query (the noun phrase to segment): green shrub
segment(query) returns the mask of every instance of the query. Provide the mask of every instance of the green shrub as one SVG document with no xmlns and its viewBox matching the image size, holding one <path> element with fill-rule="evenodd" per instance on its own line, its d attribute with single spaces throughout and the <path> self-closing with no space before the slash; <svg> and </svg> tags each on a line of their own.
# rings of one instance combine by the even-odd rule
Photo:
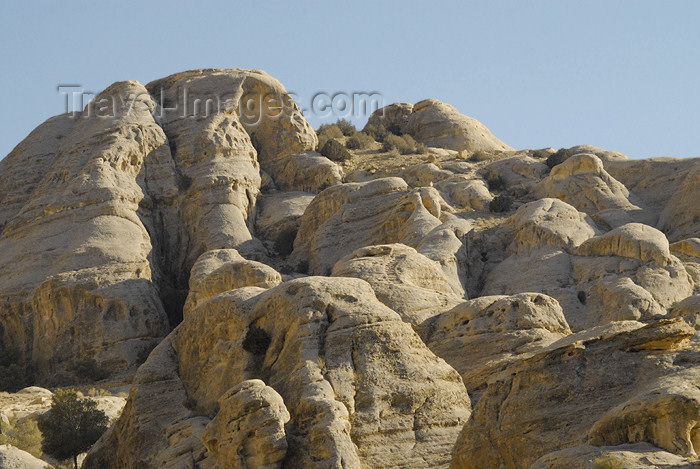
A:
<svg viewBox="0 0 700 469">
<path fill-rule="evenodd" d="M 68 367 L 69 371 L 72 371 L 77 378 L 82 381 L 99 381 L 109 377 L 109 372 L 103 368 L 102 369 L 94 358 L 86 358 L 73 361 Z"/>
<path fill-rule="evenodd" d="M 26 376 L 26 367 L 20 350 L 15 348 L 0 346 L 0 391 L 15 392 L 23 388 L 27 385 Z"/>
<path fill-rule="evenodd" d="M 473 162 L 480 162 L 489 160 L 492 156 L 491 154 L 485 151 L 481 150 L 474 152 L 468 159 L 468 161 Z"/>
<path fill-rule="evenodd" d="M 385 137 L 383 143 L 382 150 L 385 152 L 389 152 L 395 149 L 402 154 L 410 154 L 416 152 L 416 142 L 410 135 L 406 135 L 400 136 L 394 134 L 390 134 Z"/>
<path fill-rule="evenodd" d="M 427 154 L 428 152 L 428 147 L 425 145 L 421 143 L 417 143 L 415 149 L 415 153 L 422 154 Z"/>
<path fill-rule="evenodd" d="M 330 139 L 325 143 L 320 152 L 324 156 L 328 158 L 333 161 L 344 161 L 350 159 L 352 156 L 348 150 L 340 143 L 334 139 Z"/>
<path fill-rule="evenodd" d="M 391 124 L 386 128 L 389 133 L 399 136 L 403 135 L 401 128 L 398 124 L 394 123 L 395 124 Z"/>
<path fill-rule="evenodd" d="M 322 149 L 327 142 L 332 139 L 338 139 L 343 137 L 343 134 L 339 127 L 335 124 L 323 124 L 316 131 L 318 139 L 318 144 L 317 148 Z"/>
<path fill-rule="evenodd" d="M 346 147 L 353 150 L 364 149 L 372 145 L 375 141 L 371 136 L 366 133 L 362 132 L 356 132 L 346 141 Z"/>
<path fill-rule="evenodd" d="M 566 161 L 570 157 L 575 153 L 571 150 L 562 148 L 548 157 L 546 161 L 547 165 L 550 169 Z"/>
<path fill-rule="evenodd" d="M 352 136 L 357 130 L 355 126 L 349 121 L 345 119 L 340 119 L 336 122 L 336 126 L 341 130 L 343 136 Z"/>
<path fill-rule="evenodd" d="M 76 469 L 78 468 L 77 456 L 90 448 L 108 428 L 109 420 L 105 413 L 97 408 L 97 403 L 91 399 L 81 399 L 74 390 L 57 389 L 53 396 L 51 410 L 39 419 L 38 426 L 43 436 L 42 450 L 62 462 L 72 457 Z"/>
<path fill-rule="evenodd" d="M 485 176 L 485 180 L 487 183 L 490 190 L 494 191 L 499 190 L 503 190 L 505 187 L 505 182 L 500 175 L 493 168 L 489 168 Z"/>
<path fill-rule="evenodd" d="M 375 141 L 379 142 L 383 142 L 386 137 L 389 133 L 385 127 L 381 124 L 374 126 L 376 125 L 367 124 L 364 129 L 364 132 L 372 137 Z"/>
<path fill-rule="evenodd" d="M 532 152 L 532 157 L 536 159 L 539 159 L 548 158 L 550 155 L 549 151 L 545 149 L 537 149 Z"/>
<path fill-rule="evenodd" d="M 513 202 L 513 198 L 507 195 L 499 195 L 492 200 L 489 204 L 489 211 L 495 213 L 507 212 L 511 209 Z"/>
<path fill-rule="evenodd" d="M 42 456 L 42 435 L 38 427 L 37 421 L 32 419 L 26 419 L 16 425 L 2 425 L 2 433 L 0 433 L 0 445 L 5 444 L 14 446 L 29 453 L 38 458 Z"/>
</svg>

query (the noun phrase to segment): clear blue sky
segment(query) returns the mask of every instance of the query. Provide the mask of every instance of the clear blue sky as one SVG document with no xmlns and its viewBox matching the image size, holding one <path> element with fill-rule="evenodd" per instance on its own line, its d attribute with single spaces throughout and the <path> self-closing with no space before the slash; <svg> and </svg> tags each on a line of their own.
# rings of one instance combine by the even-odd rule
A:
<svg viewBox="0 0 700 469">
<path fill-rule="evenodd" d="M 61 2 L 4 0 L 0 20 L 2 107 L 0 122 L 0 157 L 4 156 L 38 124 L 64 110 L 64 98 L 55 90 L 58 84 L 76 83 L 91 91 L 100 91 L 114 81 L 134 79 L 143 83 L 172 73 L 194 68 L 258 68 L 267 71 L 300 97 L 303 107 L 315 93 L 379 91 L 386 103 L 436 98 L 483 122 L 498 137 L 515 148 L 568 147 L 579 144 L 591 144 L 637 157 L 666 156 L 700 156 L 700 1 L 449 1 L 356 2 L 316 1 L 241 2 L 233 1 L 70 1 Z M 321 121 L 309 115 L 315 128 Z"/>
</svg>

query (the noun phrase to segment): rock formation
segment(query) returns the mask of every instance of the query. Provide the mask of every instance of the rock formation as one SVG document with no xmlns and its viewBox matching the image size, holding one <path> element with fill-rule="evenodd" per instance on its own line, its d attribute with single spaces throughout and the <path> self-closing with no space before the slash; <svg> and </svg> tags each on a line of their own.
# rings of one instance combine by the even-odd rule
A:
<svg viewBox="0 0 700 469">
<path fill-rule="evenodd" d="M 566 149 L 516 150 L 500 141 L 481 123 L 436 100 L 388 105 L 371 115 L 366 130 L 381 139 L 381 127 L 425 144 L 410 154 L 389 151 L 371 137 L 341 162 L 320 155 L 317 136 L 281 84 L 263 72 L 246 70 L 193 70 L 148 83 L 119 82 L 107 88 L 79 114 L 54 116 L 34 130 L 0 164 L 0 349 L 18 363 L 0 362 L 2 370 L 25 370 L 30 384 L 128 386 L 131 392 L 121 415 L 87 455 L 83 468 L 445 468 L 694 467 L 700 451 L 700 229 L 697 207 L 700 159 L 631 160 L 622 154 L 586 145 Z M 47 410 L 51 392 L 34 387 L 0 397 L 1 411 L 12 420 L 29 418 Z M 76 371 L 79 365 L 107 373 L 87 378 Z M 119 403 L 106 400 L 104 406 L 115 411 Z"/>
</svg>

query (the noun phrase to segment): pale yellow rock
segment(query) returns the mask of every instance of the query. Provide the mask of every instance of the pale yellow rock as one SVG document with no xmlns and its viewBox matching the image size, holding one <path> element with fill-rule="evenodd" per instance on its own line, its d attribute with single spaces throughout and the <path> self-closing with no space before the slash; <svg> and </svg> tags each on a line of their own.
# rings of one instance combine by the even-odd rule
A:
<svg viewBox="0 0 700 469">
<path fill-rule="evenodd" d="M 452 106 L 434 99 L 426 99 L 415 104 L 406 124 L 401 130 L 411 135 L 418 141 L 428 146 L 445 148 L 458 151 L 464 150 L 469 151 L 489 150 L 506 151 L 513 149 L 495 137 L 483 124 L 476 120 L 460 113 Z"/>
<path fill-rule="evenodd" d="M 132 468 L 136 467 L 177 469 L 203 461 L 205 450 L 202 440 L 204 430 L 210 419 L 196 413 L 177 373 L 177 357 L 172 346 L 173 333 L 153 350 L 147 361 L 139 368 L 126 405 L 120 417 L 91 449 L 82 465 L 86 469 Z"/>
<path fill-rule="evenodd" d="M 149 215 L 140 209 L 146 190 L 140 175 L 151 154 L 168 151 L 165 136 L 150 114 L 155 105 L 138 82 L 118 82 L 95 98 L 110 104 L 102 110 L 109 115 L 101 117 L 83 115 L 74 125 L 69 135 L 62 139 L 53 162 L 21 210 L 6 226 L 0 237 L 0 315 L 9 344 L 20 347 L 37 370 L 37 377 L 50 381 L 70 360 L 86 356 L 94 357 L 112 372 L 122 370 L 135 361 L 139 349 L 147 347 L 154 338 L 167 334 L 168 321 L 153 280 L 149 259 L 153 246 L 144 222 Z M 142 100 L 132 108 L 130 102 L 122 103 L 113 96 L 141 96 Z"/>
<path fill-rule="evenodd" d="M 442 192 L 446 194 L 447 199 L 455 205 L 462 208 L 483 211 L 488 210 L 489 203 L 494 199 L 483 180 L 474 178 L 466 175 L 459 174 L 448 179 L 438 182 L 435 186 Z"/>
<path fill-rule="evenodd" d="M 573 342 L 567 337 L 532 356 L 516 362 L 489 380 L 487 387 L 474 409 L 472 416 L 460 435 L 453 454 L 451 468 L 528 468 L 539 458 L 551 452 L 578 445 L 598 421 L 610 421 L 609 435 L 626 435 L 631 441 L 652 443 L 664 441 L 648 433 L 642 434 L 636 432 L 637 425 L 654 424 L 645 415 L 653 416 L 658 402 L 675 401 L 673 385 L 685 386 L 683 395 L 691 396 L 698 381 L 698 366 L 690 357 L 698 352 L 697 344 L 690 341 L 694 329 L 679 320 L 665 320 L 600 339 L 590 338 Z M 615 409 L 627 402 L 634 402 L 641 390 L 652 399 L 638 407 L 641 411 L 627 420 L 619 419 L 613 422 L 603 416 L 617 414 Z M 677 455 L 687 454 L 683 444 L 688 439 L 687 422 L 693 420 L 693 414 L 689 414 L 668 427 L 680 446 L 672 450 Z M 672 423 L 681 414 L 668 414 Z"/>
<path fill-rule="evenodd" d="M 611 176 L 605 171 L 602 161 L 595 154 L 583 153 L 572 156 L 553 168 L 549 176 L 538 183 L 533 188 L 533 193 L 537 198 L 551 197 L 560 199 L 581 211 L 591 214 L 608 209 L 617 209 L 632 213 L 640 213 L 641 209 L 630 200 L 630 194 L 626 187 Z"/>
<path fill-rule="evenodd" d="M 490 376 L 507 365 L 547 346 L 571 332 L 557 301 L 545 295 L 532 293 L 522 293 L 514 296 L 483 296 L 460 304 L 454 308 L 428 320 L 422 327 L 424 340 L 434 353 L 444 359 L 460 373 L 471 395 L 485 387 Z"/>
<path fill-rule="evenodd" d="M 519 155 L 515 157 L 499 160 L 489 163 L 481 172 L 485 174 L 491 172 L 498 175 L 502 180 L 509 191 L 528 191 L 538 182 L 546 176 L 549 169 L 546 164 L 537 161 L 531 157 Z"/>
<path fill-rule="evenodd" d="M 608 256 L 613 255 L 635 259 L 645 263 L 652 262 L 662 266 L 672 263 L 668 240 L 663 233 L 656 229 L 647 225 L 638 223 L 629 223 L 602 235 L 589 239 L 579 246 L 577 253 L 582 256 Z"/>
<path fill-rule="evenodd" d="M 700 160 L 696 160 L 694 166 L 689 170 L 687 175 L 668 202 L 660 216 L 658 224 L 659 229 L 667 233 L 668 237 L 671 241 L 678 241 L 687 238 L 700 237 L 700 218 L 698 215 L 698 200 L 700 200 Z"/>
<path fill-rule="evenodd" d="M 406 103 L 396 103 L 377 110 L 369 117 L 368 124 L 375 125 L 382 124 L 388 129 L 409 134 L 419 142 L 431 147 L 435 147 L 458 151 L 466 150 L 471 152 L 480 150 L 497 151 L 508 151 L 514 149 L 495 137 L 483 124 L 476 120 L 460 113 L 452 106 L 434 99 L 426 99 L 413 105 Z"/>
<path fill-rule="evenodd" d="M 573 468 L 588 469 L 619 468 L 640 468 L 693 469 L 692 460 L 668 452 L 647 443 L 637 443 L 608 447 L 602 447 L 583 445 L 568 448 L 545 455 L 532 464 L 529 469 L 569 469 Z"/>
<path fill-rule="evenodd" d="M 280 284 L 282 280 L 280 274 L 272 268 L 262 263 L 245 259 L 234 249 L 209 250 L 199 258 L 191 270 L 189 294 L 183 309 L 183 315 L 188 314 L 193 309 L 210 298 L 220 293 L 249 286 L 254 286 L 264 288 L 269 288 Z"/>
<path fill-rule="evenodd" d="M 270 167 L 277 187 L 282 190 L 301 191 L 318 193 L 327 188 L 343 182 L 344 172 L 340 166 L 329 159 L 313 151 L 287 155 L 273 162 Z"/>
<path fill-rule="evenodd" d="M 449 179 L 453 174 L 452 172 L 440 168 L 433 163 L 421 163 L 423 164 L 414 165 L 407 168 L 402 172 L 401 177 L 412 187 L 431 187 L 439 181 Z"/>
<path fill-rule="evenodd" d="M 415 326 L 420 325 L 428 318 L 453 307 L 460 301 L 460 297 L 455 294 L 439 263 L 429 259 L 410 247 L 400 244 L 372 246 L 361 248 L 339 260 L 334 266 L 332 275 L 338 277 L 353 277 L 363 279 L 371 285 L 378 299 L 384 304 L 401 315 L 403 320 Z"/>
<path fill-rule="evenodd" d="M 262 196 L 258 203 L 259 213 L 256 218 L 255 227 L 256 235 L 263 239 L 274 241 L 278 244 L 289 243 L 289 248 L 293 248 L 293 242 L 299 227 L 300 218 L 315 196 L 315 194 L 304 192 L 276 192 Z"/>
<path fill-rule="evenodd" d="M 361 247 L 378 244 L 401 243 L 414 247 L 434 228 L 441 225 L 445 214 L 451 209 L 434 188 L 409 189 L 401 178 L 383 178 L 363 183 L 350 183 L 332 187 L 317 196 L 309 205 L 301 219 L 291 258 L 298 264 L 308 262 L 308 273 L 313 274 L 329 274 L 337 261 Z"/>
<path fill-rule="evenodd" d="M 54 467 L 51 465 L 35 457 L 29 453 L 10 445 L 0 445 L 0 469 L 49 469 Z"/>
<path fill-rule="evenodd" d="M 510 228 L 516 232 L 513 242 L 516 246 L 516 251 L 530 247 L 536 247 L 545 245 L 559 247 L 571 253 L 586 240 L 600 234 L 592 220 L 585 214 L 580 212 L 570 205 L 558 199 L 544 198 L 524 205 L 518 208 L 516 212 L 505 222 L 505 226 Z"/>
<path fill-rule="evenodd" d="M 342 459 L 345 467 L 446 467 L 457 430 L 469 414 L 469 401 L 460 378 L 456 372 L 429 351 L 408 324 L 403 322 L 398 315 L 377 301 L 369 285 L 360 279 L 312 277 L 290 281 L 265 292 L 250 288 L 219 295 L 192 312 L 177 331 L 179 370 L 190 394 L 205 413 L 214 412 L 219 398 L 225 391 L 242 380 L 262 376 L 283 397 L 292 419 L 287 425 L 288 456 L 284 463 L 293 467 L 335 467 Z M 206 324 L 220 324 L 212 330 Z"/>
<path fill-rule="evenodd" d="M 61 141 L 69 134 L 80 117 L 80 113 L 67 113 L 50 118 L 36 128 L 6 156 L 0 162 L 0 233 L 9 221 L 19 213 L 44 175 L 50 168 L 56 157 Z"/>
<path fill-rule="evenodd" d="M 243 469 L 280 468 L 287 452 L 287 444 L 284 425 L 289 421 L 290 417 L 280 395 L 260 380 L 246 380 L 227 391 L 219 400 L 220 409 L 214 418 L 205 428 L 203 440 L 207 450 L 207 457 L 200 467 L 212 469 Z"/>
</svg>

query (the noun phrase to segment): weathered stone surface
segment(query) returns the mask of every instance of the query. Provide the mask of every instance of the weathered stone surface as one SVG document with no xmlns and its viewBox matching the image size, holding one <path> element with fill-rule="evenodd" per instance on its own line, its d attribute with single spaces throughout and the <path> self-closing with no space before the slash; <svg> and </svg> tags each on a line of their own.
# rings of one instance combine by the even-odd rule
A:
<svg viewBox="0 0 700 469">
<path fill-rule="evenodd" d="M 306 192 L 276 192 L 262 196 L 258 203 L 259 213 L 256 218 L 255 229 L 256 235 L 262 239 L 274 241 L 277 246 L 291 250 L 298 230 L 301 216 L 316 195 Z"/>
<path fill-rule="evenodd" d="M 49 375 L 64 368 L 69 360 L 86 356 L 95 357 L 113 372 L 122 369 L 134 361 L 139 349 L 167 333 L 168 322 L 156 288 L 152 280 L 158 268 L 149 262 L 153 246 L 147 230 L 150 213 L 140 208 L 145 202 L 147 191 L 143 173 L 146 160 L 168 152 L 165 136 L 150 114 L 155 105 L 138 82 L 120 82 L 111 86 L 95 99 L 109 103 L 105 117 L 83 117 L 76 121 L 70 134 L 62 139 L 51 166 L 44 174 L 20 212 L 8 222 L 0 237 L 0 289 L 2 296 L 0 311 L 6 342 L 23 350 L 42 378 L 50 379 Z M 144 99 L 132 109 L 112 97 L 141 95 Z"/>
<path fill-rule="evenodd" d="M 341 259 L 335 264 L 332 275 L 338 277 L 355 277 L 367 281 L 372 287 L 378 299 L 393 310 L 400 314 L 403 320 L 415 326 L 420 325 L 428 318 L 453 307 L 461 300 L 452 289 L 439 263 L 429 259 L 412 248 L 401 244 L 390 244 L 361 248 Z"/>
<path fill-rule="evenodd" d="M 388 128 L 394 128 L 400 132 L 409 134 L 419 142 L 431 147 L 444 148 L 459 151 L 463 150 L 470 151 L 488 150 L 499 151 L 513 150 L 513 148 L 500 141 L 482 124 L 477 120 L 460 113 L 452 106 L 434 99 L 427 99 L 412 105 L 405 103 L 398 103 L 376 110 L 369 119 L 368 124 L 383 124 Z"/>
<path fill-rule="evenodd" d="M 178 436 L 178 454 L 193 454 L 192 461 L 201 461 L 202 444 L 193 440 L 202 436 L 200 429 L 222 411 L 229 412 L 218 400 L 243 380 L 261 378 L 283 398 L 291 418 L 285 428 L 288 447 L 284 467 L 447 467 L 455 439 L 470 412 L 469 398 L 459 375 L 443 361 L 432 354 L 406 322 L 376 299 L 368 283 L 358 279 L 310 277 L 286 282 L 267 291 L 252 286 L 220 294 L 192 311 L 174 333 L 157 348 L 139 372 L 127 409 L 110 434 L 105 435 L 88 457 L 93 467 L 154 466 L 166 453 L 175 451 L 169 432 L 156 431 L 153 427 L 187 429 L 189 437 Z M 222 441 L 232 435 L 215 432 L 216 422 L 206 432 L 207 438 Z M 126 454 L 105 460 L 109 451 L 126 453 L 129 446 L 143 461 Z M 188 397 L 195 415 L 180 404 Z M 171 464 L 184 460 L 171 454 Z"/>
<path fill-rule="evenodd" d="M 655 437 L 650 433 L 639 433 L 635 429 L 651 422 L 647 417 L 653 415 L 659 404 L 678 395 L 678 402 L 695 402 L 691 398 L 698 377 L 696 362 L 687 359 L 697 353 L 697 345 L 692 345 L 689 339 L 694 334 L 692 329 L 680 320 L 668 320 L 601 339 L 569 336 L 533 356 L 515 363 L 490 380 L 486 390 L 478 402 L 455 447 L 451 468 L 487 467 L 502 468 L 527 468 L 539 458 L 553 451 L 579 445 L 582 437 L 597 425 L 610 420 L 605 415 L 619 415 L 616 410 L 638 401 L 640 394 L 650 396 L 649 400 L 636 405 L 640 412 L 628 414 L 627 419 L 618 418 L 612 425 L 617 435 L 626 435 L 616 440 L 618 444 L 643 442 L 663 444 L 664 439 Z M 692 413 L 684 416 L 678 425 L 667 425 L 668 435 L 681 445 L 671 450 L 677 454 L 686 454 L 692 428 L 687 428 L 686 422 L 694 418 Z M 679 414 L 674 412 L 665 417 L 672 423 Z M 674 385 L 679 387 L 671 393 Z"/>
<path fill-rule="evenodd" d="M 687 238 L 698 237 L 700 232 L 700 216 L 698 216 L 698 200 L 700 200 L 700 160 L 699 160 L 688 173 L 683 182 L 678 188 L 668 202 L 659 219 L 658 227 L 667 234 L 671 241 L 678 241 Z"/>
<path fill-rule="evenodd" d="M 462 208 L 484 211 L 488 209 L 489 204 L 493 198 L 486 184 L 483 180 L 460 174 L 445 180 L 439 182 L 435 185 L 442 193 L 446 194 L 447 199 L 455 205 Z"/>
<path fill-rule="evenodd" d="M 287 155 L 273 162 L 270 167 L 276 184 L 279 189 L 286 190 L 311 192 L 318 193 L 326 188 L 343 182 L 344 173 L 341 167 L 327 158 L 313 151 Z"/>
<path fill-rule="evenodd" d="M 545 177 L 549 171 L 548 166 L 529 157 L 520 155 L 520 156 L 513 157 L 495 161 L 488 164 L 482 172 L 486 173 L 490 171 L 499 176 L 509 191 L 518 191 L 527 192 L 539 181 Z"/>
<path fill-rule="evenodd" d="M 49 469 L 53 467 L 47 463 L 22 450 L 10 445 L 0 445 L 0 469 Z"/>
<path fill-rule="evenodd" d="M 433 187 L 409 190 L 405 182 L 398 178 L 384 178 L 362 183 L 350 183 L 329 188 L 313 200 L 302 217 L 292 256 L 297 263 L 308 262 L 308 273 L 327 275 L 339 259 L 363 246 L 392 243 L 402 243 L 414 247 L 434 228 L 440 225 L 443 213 L 450 208 Z"/>
<path fill-rule="evenodd" d="M 632 216 L 640 217 L 640 221 L 645 221 L 648 217 L 634 201 L 626 187 L 607 173 L 600 158 L 593 154 L 583 153 L 572 156 L 553 168 L 549 176 L 535 185 L 532 192 L 537 198 L 551 197 L 560 199 L 582 211 L 591 215 L 604 210 L 617 210 L 622 211 Z"/>
<path fill-rule="evenodd" d="M 280 284 L 282 280 L 280 274 L 270 267 L 262 263 L 245 259 L 234 249 L 209 250 L 199 258 L 191 270 L 189 294 L 182 313 L 187 314 L 197 306 L 212 297 L 224 292 L 248 286 L 254 286 L 264 288 L 269 288 Z"/>
<path fill-rule="evenodd" d="M 177 373 L 178 361 L 172 346 L 173 333 L 153 350 L 147 361 L 139 368 L 126 405 L 121 416 L 96 443 L 87 455 L 82 467 L 88 469 L 135 468 L 169 468 L 173 469 L 191 466 L 204 460 L 205 448 L 202 441 L 204 430 L 210 419 L 195 413 L 181 380 Z"/>
<path fill-rule="evenodd" d="M 641 469 L 646 468 L 691 469 L 696 466 L 692 465 L 691 460 L 662 450 L 648 443 L 639 443 L 621 445 L 613 447 L 603 447 L 582 445 L 553 452 L 538 459 L 529 469 L 564 469 L 577 468 L 584 469 L 621 468 L 636 468 Z"/>
<path fill-rule="evenodd" d="M 440 168 L 433 163 L 423 163 L 417 165 L 411 166 L 405 169 L 402 173 L 402 177 L 411 187 L 432 187 L 436 182 L 450 178 L 454 174 L 451 172 Z"/>
<path fill-rule="evenodd" d="M 589 216 L 580 212 L 570 205 L 557 199 L 545 198 L 521 206 L 506 222 L 505 226 L 512 229 L 516 233 L 513 239 L 516 251 L 525 250 L 531 247 L 552 246 L 561 248 L 571 253 L 585 241 L 600 233 Z"/>
<path fill-rule="evenodd" d="M 617 228 L 603 235 L 589 239 L 579 247 L 578 254 L 584 256 L 608 256 L 612 255 L 634 259 L 644 262 L 653 262 L 662 266 L 669 264 L 673 262 L 670 256 L 669 243 L 663 233 L 647 225 L 636 223 L 630 223 Z"/>
<path fill-rule="evenodd" d="M 571 332 L 557 301 L 545 295 L 532 293 L 522 293 L 514 296 L 485 296 L 464 302 L 452 309 L 430 319 L 421 326 L 426 344 L 434 353 L 444 359 L 460 373 L 471 395 L 485 387 L 489 377 L 509 364 L 547 346 Z"/>
<path fill-rule="evenodd" d="M 255 468 L 280 468 L 287 452 L 287 444 L 284 425 L 291 419 L 280 395 L 260 380 L 247 380 L 227 391 L 219 400 L 220 409 L 216 416 L 205 428 L 203 440 L 207 450 L 207 458 L 201 467 L 210 468 L 250 469 Z"/>
</svg>

